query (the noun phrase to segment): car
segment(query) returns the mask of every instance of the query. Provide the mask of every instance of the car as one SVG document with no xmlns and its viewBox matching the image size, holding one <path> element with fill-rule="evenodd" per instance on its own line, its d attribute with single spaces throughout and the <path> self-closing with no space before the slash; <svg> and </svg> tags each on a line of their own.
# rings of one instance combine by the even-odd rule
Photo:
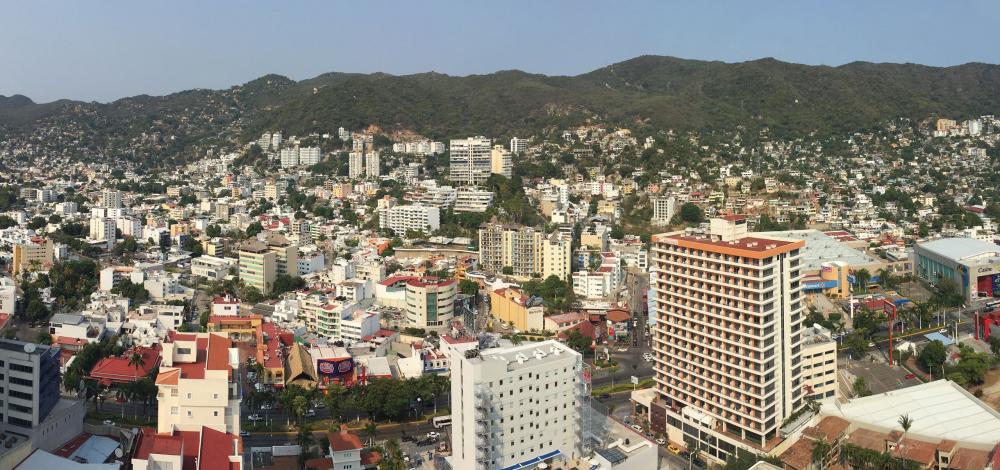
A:
<svg viewBox="0 0 1000 470">
<path fill-rule="evenodd" d="M 242 437 L 248 437 L 250 433 L 246 430 L 241 430 L 239 434 Z"/>
<path fill-rule="evenodd" d="M 946 328 L 942 328 L 937 331 L 941 334 L 946 334 L 948 333 L 948 329 Z"/>
<path fill-rule="evenodd" d="M 666 441 L 667 442 L 664 438 L 660 437 L 662 438 L 657 438 L 656 441 L 658 445 L 666 445 Z"/>
<path fill-rule="evenodd" d="M 248 417 L 247 419 L 252 422 L 260 421 L 264 420 L 262 419 L 264 418 L 257 414 L 253 414 L 249 416 Z"/>
<path fill-rule="evenodd" d="M 871 348 L 875 347 L 875 343 L 873 342 L 869 342 L 868 345 L 869 348 Z"/>
<path fill-rule="evenodd" d="M 909 380 L 910 379 L 914 379 L 916 377 L 915 374 L 911 373 L 907 374 L 906 374 L 905 378 Z"/>
<path fill-rule="evenodd" d="M 667 446 L 667 450 L 672 453 L 676 455 L 680 455 L 681 453 L 681 449 L 675 445 L 671 444 Z"/>
<path fill-rule="evenodd" d="M 623 347 L 616 348 L 618 352 L 627 352 L 628 350 L 628 348 L 623 346 Z"/>
<path fill-rule="evenodd" d="M 431 431 L 426 434 L 427 439 L 428 438 L 433 439 L 438 439 L 440 436 L 439 432 Z"/>
<path fill-rule="evenodd" d="M 272 407 L 270 403 L 263 403 L 265 404 L 261 404 L 260 409 L 263 410 L 270 410 Z"/>
<path fill-rule="evenodd" d="M 316 410 L 314 409 L 309 409 L 302 415 L 305 417 L 315 417 L 316 415 Z"/>
<path fill-rule="evenodd" d="M 114 424 L 115 423 L 111 420 L 104 420 L 103 423 L 104 425 L 113 426 Z"/>
<path fill-rule="evenodd" d="M 634 430 L 641 433 L 642 431 L 642 427 L 637 424 L 632 424 L 630 427 Z"/>
</svg>

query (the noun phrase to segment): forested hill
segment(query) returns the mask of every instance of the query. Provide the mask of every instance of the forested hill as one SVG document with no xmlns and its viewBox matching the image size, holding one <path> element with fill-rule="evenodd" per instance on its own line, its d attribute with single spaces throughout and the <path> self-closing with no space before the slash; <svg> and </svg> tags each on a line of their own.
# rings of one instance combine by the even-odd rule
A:
<svg viewBox="0 0 1000 470">
<path fill-rule="evenodd" d="M 235 128 L 244 137 L 266 129 L 282 129 L 289 134 L 332 130 L 340 126 L 356 130 L 374 124 L 387 129 L 403 129 L 440 139 L 468 134 L 522 135 L 589 122 L 687 130 L 737 126 L 768 127 L 778 135 L 861 130 L 886 119 L 898 117 L 923 118 L 932 115 L 960 118 L 996 112 L 1000 106 L 1000 66 L 975 63 L 943 68 L 909 64 L 878 64 L 857 62 L 836 67 L 799 65 L 766 59 L 737 63 L 710 62 L 658 56 L 643 56 L 576 76 L 548 76 L 515 71 L 457 77 L 434 73 L 407 75 L 330 73 L 297 82 L 274 74 L 225 90 L 192 90 L 159 97 L 141 95 L 103 104 L 63 100 L 39 105 L 24 96 L 0 97 L 0 133 L 20 132 L 42 123 L 85 126 L 98 140 L 117 141 L 154 130 L 179 135 L 180 142 L 192 142 L 204 137 L 231 134 Z"/>
</svg>

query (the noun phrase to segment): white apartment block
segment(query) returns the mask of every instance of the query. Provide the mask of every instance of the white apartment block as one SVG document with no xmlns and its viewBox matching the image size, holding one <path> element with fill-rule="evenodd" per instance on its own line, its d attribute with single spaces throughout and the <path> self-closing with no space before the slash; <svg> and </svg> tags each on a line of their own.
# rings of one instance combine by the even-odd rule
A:
<svg viewBox="0 0 1000 470">
<path fill-rule="evenodd" d="M 653 212 L 652 223 L 655 225 L 667 225 L 673 217 L 676 212 L 676 199 L 672 196 L 661 196 L 652 198 Z"/>
<path fill-rule="evenodd" d="M 802 359 L 802 381 L 806 397 L 818 400 L 837 396 L 838 387 L 837 382 L 837 343 L 832 337 L 830 330 L 818 324 L 802 328 L 803 336 Z"/>
<path fill-rule="evenodd" d="M 455 196 L 453 208 L 454 212 L 486 212 L 492 204 L 494 195 L 491 191 L 483 190 L 470 187 L 464 187 L 455 191 Z"/>
<path fill-rule="evenodd" d="M 122 196 L 121 192 L 114 190 L 106 189 L 101 191 L 101 207 L 106 208 L 114 209 L 121 208 L 123 204 L 122 200 Z"/>
<path fill-rule="evenodd" d="M 239 366 L 239 356 L 230 339 L 222 334 L 210 333 L 172 333 L 168 339 L 162 343 L 162 362 L 155 382 L 159 389 L 157 400 L 158 406 L 157 433 L 168 434 L 174 431 L 197 431 L 204 426 L 222 432 L 238 435 L 240 431 L 240 387 L 235 371 Z"/>
<path fill-rule="evenodd" d="M 360 152 L 350 152 L 348 158 L 349 178 L 356 179 L 363 177 L 365 172 L 364 159 L 364 154 Z"/>
<path fill-rule="evenodd" d="M 724 461 L 740 447 L 759 452 L 779 437 L 778 430 L 789 416 L 806 404 L 802 376 L 804 339 L 801 258 L 802 241 L 747 235 L 746 218 L 735 216 L 711 220 L 709 236 L 677 232 L 654 235 L 651 272 L 652 314 L 656 324 L 652 330 L 657 398 L 652 407 L 664 417 L 651 422 L 652 429 L 665 432 L 671 442 L 684 442 L 691 439 L 700 442 L 705 454 L 718 461 Z"/>
<path fill-rule="evenodd" d="M 408 230 L 419 231 L 429 234 L 440 228 L 440 209 L 436 207 L 426 206 L 414 204 L 415 205 L 399 205 L 385 209 L 385 223 L 383 227 L 391 229 L 398 235 L 404 235 Z"/>
<path fill-rule="evenodd" d="M 514 136 L 510 141 L 509 150 L 513 153 L 522 153 L 526 151 L 528 147 L 528 139 L 520 139 Z"/>
<path fill-rule="evenodd" d="M 425 155 L 440 154 L 445 152 L 445 144 L 442 142 L 438 142 L 425 140 L 423 141 L 393 143 L 393 152 L 398 153 L 427 156 Z"/>
<path fill-rule="evenodd" d="M 610 294 L 612 285 L 610 272 L 598 272 L 578 271 L 573 273 L 573 290 L 575 295 L 589 299 L 598 299 L 606 297 Z"/>
<path fill-rule="evenodd" d="M 449 179 L 456 184 L 469 185 L 477 185 L 485 183 L 492 173 L 492 152 L 490 139 L 480 136 L 464 139 L 453 139 L 450 143 L 450 158 Z"/>
<path fill-rule="evenodd" d="M 501 469 L 529 461 L 561 455 L 567 458 L 581 457 L 583 436 L 581 408 L 586 386 L 582 382 L 582 355 L 561 343 L 550 340 L 512 347 L 483 350 L 472 349 L 451 357 L 452 443 L 453 468 L 485 470 Z"/>
<path fill-rule="evenodd" d="M 380 154 L 377 152 L 369 152 L 364 156 L 365 174 L 367 178 L 378 178 L 380 175 Z"/>
</svg>

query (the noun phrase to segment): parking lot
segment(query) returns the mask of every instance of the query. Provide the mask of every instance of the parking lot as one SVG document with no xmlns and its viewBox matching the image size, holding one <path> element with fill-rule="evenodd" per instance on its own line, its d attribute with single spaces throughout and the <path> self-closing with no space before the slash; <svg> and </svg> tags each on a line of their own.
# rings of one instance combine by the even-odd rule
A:
<svg viewBox="0 0 1000 470">
<path fill-rule="evenodd" d="M 886 363 L 879 360 L 873 362 L 869 359 L 862 360 L 850 360 L 846 362 L 845 367 L 840 371 L 842 389 L 846 396 L 851 396 L 851 389 L 856 377 L 862 377 L 866 383 L 869 390 L 874 394 L 878 394 L 919 384 L 921 383 L 919 379 L 913 378 L 907 379 L 908 371 L 900 366 L 891 367 Z"/>
</svg>

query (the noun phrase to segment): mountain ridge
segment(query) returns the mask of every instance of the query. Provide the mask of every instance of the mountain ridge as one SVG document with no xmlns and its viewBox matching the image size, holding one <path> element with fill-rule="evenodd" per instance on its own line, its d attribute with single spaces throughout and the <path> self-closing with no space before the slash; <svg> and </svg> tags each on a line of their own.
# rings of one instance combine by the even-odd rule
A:
<svg viewBox="0 0 1000 470">
<path fill-rule="evenodd" d="M 374 123 L 386 129 L 404 129 L 438 139 L 465 134 L 506 135 L 530 135 L 549 129 L 592 123 L 631 125 L 639 123 L 661 129 L 696 130 L 737 126 L 766 127 L 778 135 L 801 135 L 811 132 L 844 132 L 868 128 L 883 120 L 901 117 L 919 119 L 934 115 L 962 118 L 993 113 L 1000 105 L 1000 65 L 973 62 L 944 68 L 908 63 L 877 63 L 858 61 L 836 66 L 795 64 L 768 57 L 733 63 L 644 55 L 576 75 L 547 75 L 515 70 L 502 70 L 487 74 L 455 76 L 432 71 L 406 75 L 329 72 L 298 81 L 272 73 L 226 89 L 192 89 L 160 96 L 140 95 L 104 103 L 63 100 L 38 104 L 23 96 L 0 97 L 0 128 L 13 132 L 44 122 L 71 122 L 75 119 L 94 119 L 113 132 L 137 132 L 149 121 L 196 112 L 206 114 L 217 135 L 223 124 L 238 122 L 243 137 L 269 129 L 281 129 L 292 134 L 327 131 L 339 126 L 358 130 Z"/>
</svg>

